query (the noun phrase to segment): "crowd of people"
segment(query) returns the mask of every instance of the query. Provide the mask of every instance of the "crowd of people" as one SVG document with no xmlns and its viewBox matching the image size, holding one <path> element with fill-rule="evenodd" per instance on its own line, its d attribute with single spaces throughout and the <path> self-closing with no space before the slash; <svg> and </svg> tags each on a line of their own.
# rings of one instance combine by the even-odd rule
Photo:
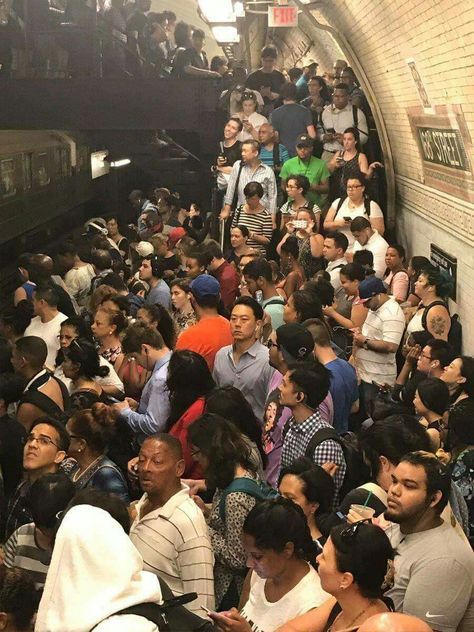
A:
<svg viewBox="0 0 474 632">
<path fill-rule="evenodd" d="M 36 612 L 36 632 L 194 630 L 308 632 L 466 632 L 474 628 L 474 358 L 461 354 L 461 327 L 448 308 L 449 280 L 423 256 L 406 257 L 404 246 L 386 240 L 383 212 L 366 188 L 376 165 L 360 150 L 368 135 L 362 93 L 345 63 L 336 62 L 334 86 L 316 74 L 316 63 L 286 78 L 276 68 L 276 49 L 267 46 L 262 52 L 262 67 L 248 75 L 240 100 L 228 89 L 229 116 L 214 171 L 222 209 L 213 215 L 165 188 L 156 188 L 149 197 L 137 189 L 129 195 L 132 228 L 118 215 L 91 218 L 82 231 L 47 253 L 22 253 L 18 261 L 20 279 L 10 305 L 0 315 L 0 463 L 3 481 L 1 523 L 4 544 L 0 580 L 0 620 L 7 630 L 29 630 Z M 173 628 L 173 612 L 189 619 Z"/>
</svg>

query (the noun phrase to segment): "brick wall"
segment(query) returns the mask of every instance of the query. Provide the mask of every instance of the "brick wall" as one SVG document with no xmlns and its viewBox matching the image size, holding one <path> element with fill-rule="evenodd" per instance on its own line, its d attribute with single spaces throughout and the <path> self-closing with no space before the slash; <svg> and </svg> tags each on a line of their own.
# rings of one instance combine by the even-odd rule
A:
<svg viewBox="0 0 474 632">
<path fill-rule="evenodd" d="M 474 206 L 469 203 L 426 186 L 423 181 L 423 172 L 417 144 L 412 134 L 406 108 L 420 105 L 420 98 L 406 62 L 407 58 L 414 58 L 432 105 L 460 104 L 470 133 L 474 139 L 474 3 L 457 0 L 421 0 L 417 2 L 402 0 L 383 2 L 379 0 L 326 0 L 314 15 L 325 20 L 348 40 L 374 92 L 386 126 L 393 155 L 397 189 L 396 212 L 397 238 L 407 245 L 409 254 L 429 255 L 430 244 L 434 243 L 458 258 L 457 304 L 451 307 L 462 316 L 465 352 L 474 355 L 474 329 L 471 325 L 474 309 Z M 309 21 L 302 15 L 301 22 L 306 32 L 314 30 L 317 43 L 311 53 L 322 64 L 322 70 L 329 69 L 336 55 L 333 45 L 327 42 L 327 35 L 309 26 Z M 288 33 L 287 40 L 295 44 L 298 32 Z"/>
</svg>

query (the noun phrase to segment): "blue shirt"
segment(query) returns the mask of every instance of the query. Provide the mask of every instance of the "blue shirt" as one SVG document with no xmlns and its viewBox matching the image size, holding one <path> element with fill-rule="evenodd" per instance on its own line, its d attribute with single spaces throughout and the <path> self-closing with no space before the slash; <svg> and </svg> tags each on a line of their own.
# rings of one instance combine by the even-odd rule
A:
<svg viewBox="0 0 474 632">
<path fill-rule="evenodd" d="M 159 304 L 166 308 L 166 309 L 171 310 L 171 296 L 169 287 L 164 280 L 160 279 L 157 285 L 151 289 L 146 297 L 145 302 L 148 305 Z"/>
<path fill-rule="evenodd" d="M 337 358 L 324 366 L 331 372 L 330 381 L 330 392 L 333 398 L 334 410 L 333 426 L 339 432 L 347 431 L 350 411 L 352 406 L 358 399 L 359 395 L 356 372 L 353 366 L 343 359 Z"/>
<path fill-rule="evenodd" d="M 267 150 L 262 144 L 260 152 L 259 158 L 265 166 L 274 167 L 274 159 L 273 150 Z M 286 147 L 280 143 L 279 146 L 279 150 L 280 166 L 290 158 L 289 153 Z"/>
<path fill-rule="evenodd" d="M 144 386 L 137 411 L 133 411 L 129 408 L 125 409 L 120 412 L 120 416 L 125 419 L 134 432 L 138 434 L 138 442 L 141 444 L 146 437 L 164 430 L 170 413 L 169 392 L 166 385 L 169 361 L 171 356 L 171 351 L 155 363 L 151 377 Z"/>
</svg>

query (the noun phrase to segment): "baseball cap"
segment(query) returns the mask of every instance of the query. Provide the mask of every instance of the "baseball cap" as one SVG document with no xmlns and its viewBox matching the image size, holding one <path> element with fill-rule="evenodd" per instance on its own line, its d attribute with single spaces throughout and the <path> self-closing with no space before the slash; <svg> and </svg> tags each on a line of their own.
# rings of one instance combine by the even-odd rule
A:
<svg viewBox="0 0 474 632">
<path fill-rule="evenodd" d="M 175 227 L 169 232 L 168 239 L 169 246 L 170 248 L 174 248 L 180 239 L 186 235 L 186 230 L 182 227 Z"/>
<path fill-rule="evenodd" d="M 298 323 L 291 323 L 280 326 L 276 331 L 276 337 L 277 343 L 281 349 L 287 353 L 291 360 L 298 361 L 304 360 L 309 358 L 313 355 L 314 343 L 313 338 L 310 332 L 302 325 Z"/>
<path fill-rule="evenodd" d="M 218 296 L 220 293 L 220 284 L 216 278 L 208 274 L 200 275 L 190 283 L 190 290 L 194 296 L 198 298 L 202 298 L 206 296 Z"/>
<path fill-rule="evenodd" d="M 150 242 L 146 241 L 140 241 L 135 245 L 135 249 L 137 253 L 140 257 L 146 257 L 151 255 L 154 254 L 154 248 L 152 244 Z"/>
<path fill-rule="evenodd" d="M 296 142 L 296 146 L 313 147 L 313 140 L 310 136 L 306 134 L 303 134 L 298 136 Z"/>
<path fill-rule="evenodd" d="M 361 300 L 367 300 L 371 298 L 376 295 L 383 293 L 387 293 L 387 289 L 382 280 L 374 276 L 370 276 L 360 283 L 359 288 L 359 296 Z"/>
</svg>

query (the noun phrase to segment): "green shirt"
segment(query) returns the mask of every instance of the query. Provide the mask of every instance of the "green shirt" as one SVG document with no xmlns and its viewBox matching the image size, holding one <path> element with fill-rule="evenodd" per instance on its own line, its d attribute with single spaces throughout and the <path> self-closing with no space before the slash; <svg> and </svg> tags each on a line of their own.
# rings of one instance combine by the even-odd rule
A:
<svg viewBox="0 0 474 632">
<path fill-rule="evenodd" d="M 280 175 L 282 180 L 287 180 L 289 176 L 302 175 L 306 176 L 311 184 L 319 184 L 330 177 L 330 173 L 324 160 L 311 156 L 308 163 L 304 162 L 297 156 L 288 160 L 283 164 Z M 325 194 L 313 191 L 309 191 L 305 196 L 307 199 L 321 208 L 321 206 L 325 198 Z"/>
</svg>

